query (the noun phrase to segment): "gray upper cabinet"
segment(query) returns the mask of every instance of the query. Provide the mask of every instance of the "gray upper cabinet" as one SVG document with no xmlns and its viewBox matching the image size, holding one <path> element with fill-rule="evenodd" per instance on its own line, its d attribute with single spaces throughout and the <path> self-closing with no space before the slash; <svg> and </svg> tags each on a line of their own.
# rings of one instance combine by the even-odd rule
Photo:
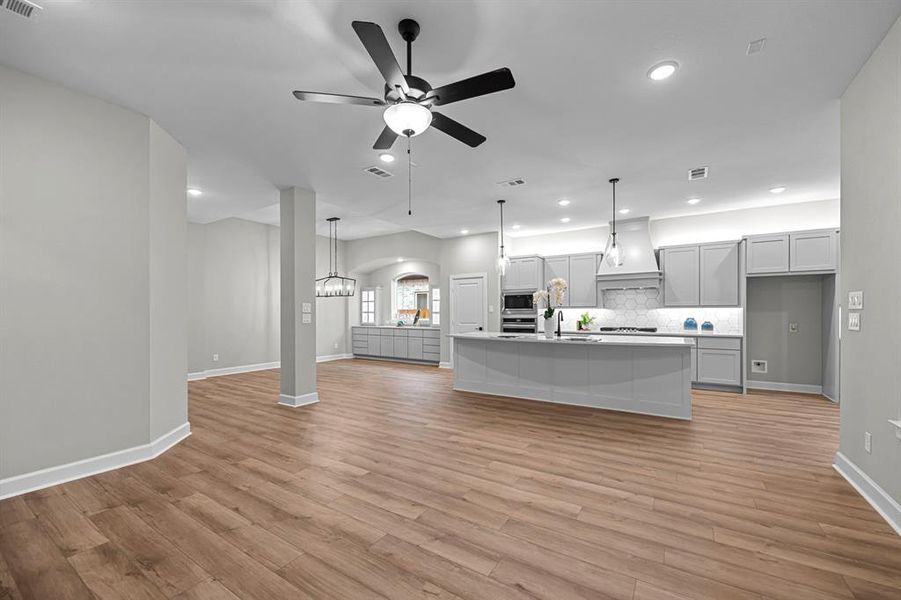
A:
<svg viewBox="0 0 901 600">
<path fill-rule="evenodd" d="M 570 257 L 568 256 L 560 256 L 544 257 L 545 280 L 548 281 L 554 278 L 562 278 L 568 282 L 570 289 L 565 296 L 563 306 L 572 306 L 570 293 L 572 288 L 570 272 Z"/>
<path fill-rule="evenodd" d="M 699 255 L 700 251 L 698 246 L 682 246 L 680 247 L 663 248 L 660 252 L 663 273 L 664 293 L 664 306 L 700 306 L 700 264 Z"/>
<path fill-rule="evenodd" d="M 748 236 L 747 241 L 747 251 L 746 266 L 748 275 L 768 275 L 801 272 L 828 272 L 837 270 L 838 255 L 837 248 L 837 232 L 833 229 L 766 235 Z"/>
<path fill-rule="evenodd" d="M 794 272 L 815 271 L 828 271 L 836 269 L 837 255 L 836 249 L 837 243 L 837 236 L 835 230 L 814 231 L 791 233 L 789 253 L 790 257 L 790 270 Z"/>
<path fill-rule="evenodd" d="M 507 290 L 516 290 L 533 291 L 539 289 L 544 288 L 545 284 L 544 277 L 544 262 L 542 258 L 537 256 L 521 257 L 511 258 L 509 267 L 502 283 L 502 289 Z"/>
<path fill-rule="evenodd" d="M 746 270 L 748 274 L 773 273 L 784 273 L 789 271 L 789 234 L 776 234 L 774 235 L 765 235 L 751 236 L 747 238 L 747 247 Z"/>
<path fill-rule="evenodd" d="M 666 247 L 660 250 L 661 267 L 663 271 L 664 305 L 669 307 L 690 306 L 739 306 L 739 246 L 737 242 L 718 243 L 687 246 Z"/>
<path fill-rule="evenodd" d="M 597 282 L 598 254 L 590 253 L 569 256 L 569 270 L 570 278 L 566 280 L 569 284 L 567 305 L 573 307 L 598 307 Z"/>
<path fill-rule="evenodd" d="M 739 247 L 737 243 L 729 243 L 700 245 L 700 306 L 739 306 Z"/>
</svg>

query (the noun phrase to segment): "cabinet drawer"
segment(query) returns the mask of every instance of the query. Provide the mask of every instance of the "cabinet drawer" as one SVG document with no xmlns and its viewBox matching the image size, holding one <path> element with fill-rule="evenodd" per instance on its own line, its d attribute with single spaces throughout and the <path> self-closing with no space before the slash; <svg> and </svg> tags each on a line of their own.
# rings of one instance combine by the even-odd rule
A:
<svg viewBox="0 0 901 600">
<path fill-rule="evenodd" d="M 433 362 L 440 362 L 440 353 L 425 352 L 424 350 L 423 355 L 423 360 Z"/>
<path fill-rule="evenodd" d="M 408 332 L 406 329 L 400 328 L 396 328 L 393 333 L 395 337 L 404 337 L 404 338 L 408 337 Z"/>
<path fill-rule="evenodd" d="M 411 338 L 421 338 L 423 335 L 423 330 L 411 329 L 406 331 L 408 337 Z"/>
<path fill-rule="evenodd" d="M 426 329 L 421 331 L 423 338 L 440 339 L 440 330 L 436 329 Z"/>
<path fill-rule="evenodd" d="M 379 335 L 384 336 L 389 336 L 393 337 L 394 335 L 394 330 L 391 328 L 379 328 Z"/>
<path fill-rule="evenodd" d="M 741 349 L 741 338 L 714 337 L 716 338 L 698 338 L 698 347 L 706 349 L 739 350 Z"/>
<path fill-rule="evenodd" d="M 697 381 L 703 383 L 737 386 L 741 385 L 741 352 L 737 350 L 727 350 L 699 348 L 697 352 L 697 364 L 698 374 Z"/>
</svg>

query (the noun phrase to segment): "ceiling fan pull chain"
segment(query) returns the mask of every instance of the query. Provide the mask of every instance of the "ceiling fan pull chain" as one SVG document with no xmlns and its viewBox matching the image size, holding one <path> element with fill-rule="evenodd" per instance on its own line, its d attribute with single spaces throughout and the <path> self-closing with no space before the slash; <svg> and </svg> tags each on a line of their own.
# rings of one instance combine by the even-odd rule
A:
<svg viewBox="0 0 901 600">
<path fill-rule="evenodd" d="M 411 147 L 411 137 L 407 136 L 408 144 L 407 152 L 408 156 L 408 216 L 412 216 L 412 170 Z"/>
</svg>

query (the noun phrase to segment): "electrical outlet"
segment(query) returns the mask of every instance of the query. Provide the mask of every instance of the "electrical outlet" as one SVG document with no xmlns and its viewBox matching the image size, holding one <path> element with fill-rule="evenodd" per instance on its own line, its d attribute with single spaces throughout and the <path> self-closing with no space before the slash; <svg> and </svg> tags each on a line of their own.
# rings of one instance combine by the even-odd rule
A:
<svg viewBox="0 0 901 600">
<path fill-rule="evenodd" d="M 302 323 L 305 324 L 311 324 L 312 322 L 311 314 L 302 314 Z"/>
<path fill-rule="evenodd" d="M 214 362 L 218 362 L 219 360 L 219 355 L 218 353 L 214 353 L 212 356 L 213 363 Z"/>
<path fill-rule="evenodd" d="M 872 434 L 867 431 L 864 437 L 864 448 L 867 453 L 871 453 L 872 443 Z"/>
<path fill-rule="evenodd" d="M 764 373 L 764 374 L 768 372 L 768 365 L 766 360 L 752 360 L 751 365 L 751 372 L 754 373 Z"/>
<path fill-rule="evenodd" d="M 790 322 L 788 327 L 789 333 L 797 333 L 799 332 L 799 328 L 798 323 L 794 322 Z"/>
</svg>

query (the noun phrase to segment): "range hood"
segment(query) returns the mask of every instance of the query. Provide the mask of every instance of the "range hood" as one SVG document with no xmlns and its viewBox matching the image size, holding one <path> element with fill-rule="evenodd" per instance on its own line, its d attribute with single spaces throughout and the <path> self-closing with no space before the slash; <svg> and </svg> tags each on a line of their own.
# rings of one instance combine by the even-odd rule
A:
<svg viewBox="0 0 901 600">
<path fill-rule="evenodd" d="M 597 273 L 598 290 L 611 289 L 659 288 L 661 279 L 661 274 L 651 242 L 649 230 L 649 216 L 624 220 L 617 220 L 617 241 L 624 250 L 623 264 L 618 267 L 610 267 L 603 259 Z"/>
</svg>

